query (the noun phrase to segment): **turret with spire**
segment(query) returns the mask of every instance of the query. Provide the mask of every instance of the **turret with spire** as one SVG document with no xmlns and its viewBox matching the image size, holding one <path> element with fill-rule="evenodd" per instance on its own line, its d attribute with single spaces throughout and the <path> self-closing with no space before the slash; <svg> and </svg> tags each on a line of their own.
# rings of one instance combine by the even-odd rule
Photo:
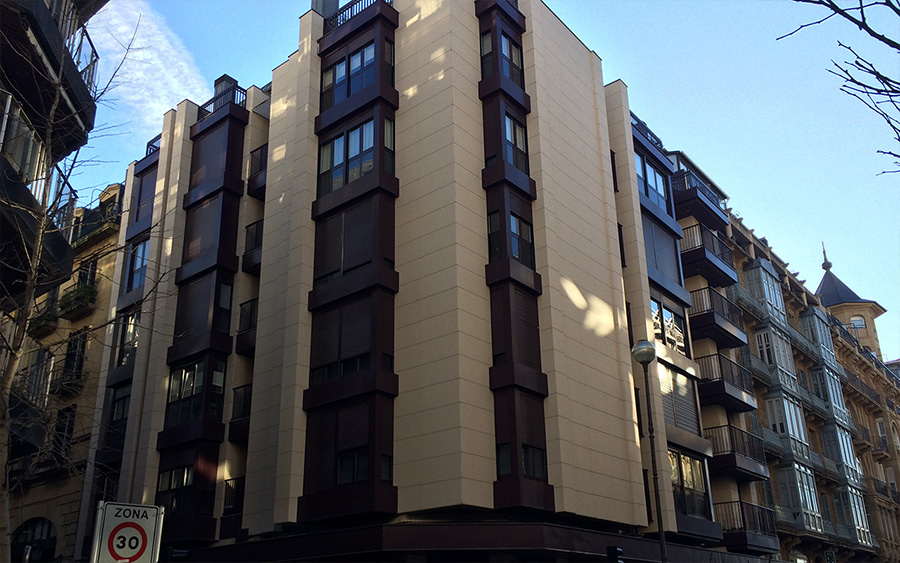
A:
<svg viewBox="0 0 900 563">
<path fill-rule="evenodd" d="M 875 323 L 875 319 L 885 313 L 886 309 L 875 301 L 861 298 L 831 271 L 833 264 L 828 260 L 825 247 L 823 242 L 823 262 L 822 267 L 825 273 L 816 291 L 816 295 L 820 298 L 822 304 L 833 315 L 856 335 L 861 344 L 874 352 L 878 358 L 882 359 Z"/>
</svg>

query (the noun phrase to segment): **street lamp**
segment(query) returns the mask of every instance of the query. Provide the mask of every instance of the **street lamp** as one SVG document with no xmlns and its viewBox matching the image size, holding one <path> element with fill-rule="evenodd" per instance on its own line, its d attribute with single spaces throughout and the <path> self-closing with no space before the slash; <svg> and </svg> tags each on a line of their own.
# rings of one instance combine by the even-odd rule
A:
<svg viewBox="0 0 900 563">
<path fill-rule="evenodd" d="M 650 380 L 648 366 L 656 357 L 655 345 L 647 340 L 640 340 L 633 347 L 631 351 L 632 358 L 643 366 L 644 384 L 646 395 L 646 406 L 650 447 L 651 465 L 654 488 L 660 555 L 660 561 L 664 563 L 668 562 L 665 532 L 662 517 L 657 462 L 655 436 L 652 409 L 652 400 L 650 388 Z"/>
</svg>

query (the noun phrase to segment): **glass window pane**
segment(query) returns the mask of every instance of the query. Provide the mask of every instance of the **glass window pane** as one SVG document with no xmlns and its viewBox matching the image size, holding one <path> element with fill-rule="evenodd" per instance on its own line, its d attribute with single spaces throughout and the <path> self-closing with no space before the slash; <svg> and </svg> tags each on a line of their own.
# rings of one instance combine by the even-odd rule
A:
<svg viewBox="0 0 900 563">
<path fill-rule="evenodd" d="M 507 142 L 513 143 L 514 134 L 513 131 L 513 120 L 508 116 L 506 116 L 505 121 L 505 133 Z"/>
<path fill-rule="evenodd" d="M 348 141 L 348 158 L 353 158 L 359 154 L 360 146 L 360 128 L 355 128 L 349 132 Z"/>
<path fill-rule="evenodd" d="M 362 52 L 358 52 L 351 55 L 350 60 L 350 73 L 353 74 L 359 70 L 361 66 L 362 60 Z"/>
<path fill-rule="evenodd" d="M 345 80 L 346 74 L 346 62 L 341 62 L 334 66 L 334 79 L 335 83 L 339 83 Z"/>
<path fill-rule="evenodd" d="M 321 173 L 331 168 L 332 158 L 332 143 L 328 143 L 321 146 L 320 149 L 320 161 L 319 165 Z"/>
<path fill-rule="evenodd" d="M 334 76 L 334 67 L 328 69 L 323 73 L 322 86 L 323 90 L 329 88 L 333 86 Z"/>
<path fill-rule="evenodd" d="M 333 145 L 333 166 L 337 166 L 342 164 L 344 160 L 344 137 L 339 137 L 334 140 Z"/>
<path fill-rule="evenodd" d="M 481 39 L 481 55 L 488 55 L 492 50 L 492 46 L 491 35 L 490 32 L 482 34 Z"/>
<path fill-rule="evenodd" d="M 367 45 L 365 51 L 364 64 L 367 66 L 374 62 L 374 43 Z"/>
<path fill-rule="evenodd" d="M 363 124 L 363 150 L 368 150 L 374 147 L 374 121 L 371 120 Z"/>
<path fill-rule="evenodd" d="M 390 119 L 385 119 L 385 147 L 390 150 L 394 150 L 394 122 Z"/>
</svg>

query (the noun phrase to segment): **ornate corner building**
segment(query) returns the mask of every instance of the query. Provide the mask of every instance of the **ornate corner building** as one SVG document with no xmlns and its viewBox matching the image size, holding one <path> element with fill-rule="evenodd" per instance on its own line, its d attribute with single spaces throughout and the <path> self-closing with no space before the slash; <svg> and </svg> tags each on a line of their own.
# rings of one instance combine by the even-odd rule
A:
<svg viewBox="0 0 900 563">
<path fill-rule="evenodd" d="M 104 499 L 165 506 L 164 542 L 170 556 L 196 561 L 296 560 L 614 560 L 617 547 L 626 561 L 656 561 L 664 537 L 671 561 L 748 562 L 764 558 L 816 562 L 897 558 L 887 531 L 896 526 L 889 414 L 883 415 L 886 456 L 860 439 L 865 393 L 856 396 L 839 330 L 846 310 L 808 289 L 726 205 L 726 196 L 685 153 L 670 150 L 631 110 L 624 82 L 605 82 L 600 62 L 540 0 L 417 1 L 356 0 L 339 9 L 325 1 L 301 17 L 298 47 L 264 87 L 243 88 L 227 74 L 216 81 L 214 98 L 199 105 L 186 100 L 164 115 L 162 132 L 128 171 L 110 318 L 100 383 L 101 430 L 91 437 L 85 507 Z M 850 369 L 870 385 L 884 413 L 894 383 L 864 350 Z M 642 338 L 656 343 L 657 357 L 649 366 L 651 404 L 631 346 Z M 877 308 L 868 303 L 861 314 L 872 331 Z M 657 433 L 651 450 L 648 411 Z M 90 522 L 78 541 L 90 542 Z"/>
</svg>

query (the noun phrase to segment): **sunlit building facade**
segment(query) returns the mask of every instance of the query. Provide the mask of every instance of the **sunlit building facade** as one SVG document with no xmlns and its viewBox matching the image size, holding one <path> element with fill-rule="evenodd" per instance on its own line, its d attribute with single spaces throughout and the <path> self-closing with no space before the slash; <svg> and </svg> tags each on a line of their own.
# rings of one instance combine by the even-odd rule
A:
<svg viewBox="0 0 900 563">
<path fill-rule="evenodd" d="M 819 516 L 816 470 L 802 411 L 785 411 L 774 430 L 781 453 L 765 450 L 758 412 L 804 400 L 798 386 L 785 390 L 771 382 L 775 368 L 797 378 L 792 351 L 771 340 L 805 307 L 780 301 L 782 284 L 767 246 L 747 234 L 725 207 L 725 195 L 682 153 L 668 152 L 646 124 L 632 114 L 624 82 L 604 80 L 601 63 L 540 0 L 416 1 L 357 0 L 332 13 L 302 15 L 298 48 L 263 87 L 242 88 L 227 74 L 216 81 L 214 98 L 201 104 L 186 100 L 164 115 L 162 132 L 128 169 L 109 329 L 105 336 L 101 431 L 90 440 L 94 461 L 83 501 L 114 500 L 165 506 L 164 544 L 186 560 L 268 560 L 294 553 L 299 560 L 607 560 L 621 547 L 624 561 L 658 559 L 662 530 L 671 561 L 746 562 L 791 555 L 794 544 L 780 536 L 778 502 L 809 509 L 791 521 Z M 642 367 L 629 356 L 633 343 L 655 341 L 658 358 L 649 365 L 651 405 L 647 405 Z M 749 320 L 728 296 L 740 286 L 767 315 Z M 757 344 L 766 356 L 764 382 L 744 365 Z M 648 410 L 655 426 L 658 479 L 652 478 Z M 802 369 L 829 365 L 810 349 Z M 859 553 L 879 553 L 873 539 Z"/>
</svg>

